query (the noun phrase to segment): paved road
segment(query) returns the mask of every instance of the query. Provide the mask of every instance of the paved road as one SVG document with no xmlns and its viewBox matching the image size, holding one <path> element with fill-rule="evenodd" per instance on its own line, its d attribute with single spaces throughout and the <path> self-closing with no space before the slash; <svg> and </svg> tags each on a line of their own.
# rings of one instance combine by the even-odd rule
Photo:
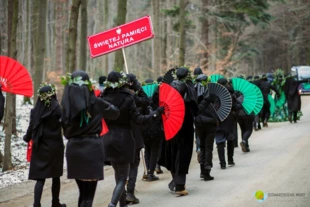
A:
<svg viewBox="0 0 310 207">
<path fill-rule="evenodd" d="M 189 195 L 185 197 L 178 198 L 171 194 L 167 187 L 170 177 L 167 171 L 162 175 L 160 175 L 160 181 L 148 183 L 139 180 L 137 184 L 137 196 L 141 202 L 137 207 L 158 207 L 203 207 L 207 206 L 214 207 L 254 207 L 258 206 L 287 207 L 310 207 L 310 143 L 310 96 L 303 96 L 303 110 L 304 115 L 298 124 L 282 123 L 271 123 L 269 127 L 254 133 L 250 139 L 251 152 L 246 154 L 240 151 L 240 147 L 236 148 L 235 155 L 236 166 L 221 170 L 218 163 L 219 163 L 216 151 L 214 151 L 214 167 L 212 173 L 216 180 L 212 181 L 206 182 L 199 179 L 199 166 L 196 160 L 196 154 L 194 153 L 186 185 Z M 30 181 L 17 185 L 2 189 L 0 189 L 0 207 L 27 207 L 32 206 L 34 181 Z M 108 166 L 105 170 L 105 180 L 99 182 L 95 198 L 94 207 L 108 206 L 114 185 L 113 170 Z M 77 207 L 78 190 L 74 181 L 65 179 L 65 175 L 62 179 L 61 197 L 60 198 L 62 202 L 66 203 L 68 207 Z M 46 184 L 42 200 L 42 207 L 50 206 L 51 199 L 50 186 L 51 184 L 49 180 Z M 267 199 L 260 203 L 254 197 L 254 193 L 259 190 L 269 195 Z M 138 177 L 141 178 L 143 170 L 141 167 Z"/>
</svg>

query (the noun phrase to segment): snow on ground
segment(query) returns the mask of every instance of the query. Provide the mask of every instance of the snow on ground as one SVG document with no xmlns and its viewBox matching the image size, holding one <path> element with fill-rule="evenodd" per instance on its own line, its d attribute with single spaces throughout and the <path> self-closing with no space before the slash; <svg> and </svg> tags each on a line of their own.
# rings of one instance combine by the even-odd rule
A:
<svg viewBox="0 0 310 207">
<path fill-rule="evenodd" d="M 30 111 L 33 107 L 33 105 L 27 104 L 23 104 L 23 96 L 18 95 L 16 98 L 16 108 L 17 136 L 13 135 L 12 136 L 11 144 L 12 162 L 14 166 L 13 170 L 2 172 L 2 168 L 0 166 L 0 189 L 8 186 L 23 182 L 28 180 L 29 164 L 26 159 L 27 143 L 23 141 L 23 137 L 27 130 L 29 123 L 30 115 Z M 0 150 L 4 155 L 4 145 L 5 133 L 2 129 L 3 125 L 0 125 Z M 66 167 L 66 161 L 64 158 L 64 170 Z M 66 145 L 67 139 L 66 141 L 64 137 L 64 142 Z"/>
<path fill-rule="evenodd" d="M 17 136 L 13 135 L 11 142 L 12 162 L 14 166 L 14 169 L 10 171 L 2 172 L 2 168 L 0 168 L 0 188 L 2 188 L 18 183 L 22 182 L 28 179 L 28 173 L 29 163 L 27 163 L 26 158 L 27 143 L 24 142 L 22 137 L 23 137 L 28 127 L 29 120 L 30 116 L 30 111 L 33 106 L 28 104 L 23 104 L 23 96 L 16 95 L 16 108 Z M 0 149 L 3 155 L 4 153 L 4 145 L 5 133 L 2 128 L 4 126 L 1 126 L 0 131 Z"/>
</svg>

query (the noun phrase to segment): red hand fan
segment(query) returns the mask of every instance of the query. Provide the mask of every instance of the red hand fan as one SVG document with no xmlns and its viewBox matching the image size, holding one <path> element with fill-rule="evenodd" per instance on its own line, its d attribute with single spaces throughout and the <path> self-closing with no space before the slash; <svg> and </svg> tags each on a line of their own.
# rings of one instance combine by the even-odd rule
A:
<svg viewBox="0 0 310 207">
<path fill-rule="evenodd" d="M 31 139 L 28 143 L 27 147 L 26 158 L 29 163 L 31 161 L 32 149 L 33 142 Z"/>
<path fill-rule="evenodd" d="M 98 97 L 99 97 L 99 96 L 101 92 L 99 89 L 94 89 L 95 96 Z"/>
<path fill-rule="evenodd" d="M 106 132 L 107 134 L 109 130 L 106 123 L 104 119 L 102 119 L 102 130 L 100 134 L 100 136 L 102 136 L 106 134 Z"/>
<path fill-rule="evenodd" d="M 0 84 L 2 84 L 2 90 L 6 92 L 32 97 L 33 95 L 33 85 L 31 77 L 29 73 L 25 67 L 15 60 L 11 58 L 4 56 L 0 56 Z"/>
<path fill-rule="evenodd" d="M 159 106 L 164 106 L 164 113 L 162 116 L 163 123 L 165 136 L 166 140 L 170 140 L 171 139 L 175 136 L 182 126 L 184 120 L 185 112 L 185 106 L 183 98 L 181 96 L 178 91 L 169 85 L 165 83 L 160 84 L 159 95 Z"/>
</svg>

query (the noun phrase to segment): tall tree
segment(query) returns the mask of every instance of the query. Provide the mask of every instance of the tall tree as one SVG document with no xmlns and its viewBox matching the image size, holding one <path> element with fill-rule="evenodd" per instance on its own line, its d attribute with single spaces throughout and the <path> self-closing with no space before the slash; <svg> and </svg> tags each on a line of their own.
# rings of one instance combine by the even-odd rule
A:
<svg viewBox="0 0 310 207">
<path fill-rule="evenodd" d="M 87 0 L 81 0 L 81 21 L 80 38 L 80 64 L 79 68 L 82 70 L 86 70 L 87 51 L 87 13 Z"/>
<path fill-rule="evenodd" d="M 118 0 L 117 17 L 115 21 L 115 26 L 117 26 L 125 23 L 126 19 L 127 9 L 127 0 Z M 123 53 L 122 55 L 122 50 L 119 50 L 115 52 L 115 58 L 114 65 L 114 69 L 121 70 L 123 70 L 124 62 Z"/>
<path fill-rule="evenodd" d="M 157 76 L 159 75 L 161 70 L 160 65 L 161 67 L 160 61 L 161 53 L 160 48 L 161 50 L 161 39 L 159 19 L 160 18 L 159 1 L 160 0 L 152 0 L 153 26 L 154 31 L 155 35 L 155 38 L 153 38 L 152 43 L 152 51 L 153 49 L 152 56 L 152 63 L 153 73 L 157 74 L 155 75 Z"/>
<path fill-rule="evenodd" d="M 37 26 L 34 30 L 34 61 L 33 67 L 34 69 L 34 91 L 36 92 L 40 85 L 42 81 L 44 64 L 45 44 L 46 21 L 47 5 L 47 0 L 35 0 L 34 3 L 34 14 L 33 18 L 38 18 L 38 20 L 35 20 Z M 37 93 L 34 93 L 34 101 L 38 100 L 37 99 Z"/>
<path fill-rule="evenodd" d="M 76 67 L 76 48 L 77 32 L 77 28 L 79 12 L 79 8 L 81 3 L 81 0 L 73 0 L 72 2 L 70 18 L 69 31 L 68 46 L 67 50 L 66 67 L 66 71 L 67 73 L 71 72 L 70 73 L 74 71 Z"/>
<path fill-rule="evenodd" d="M 104 3 L 104 30 L 107 30 L 108 29 L 109 15 L 109 0 L 105 0 Z M 107 55 L 105 55 L 105 74 L 107 75 L 109 71 L 109 56 Z"/>
<path fill-rule="evenodd" d="M 5 121 L 6 119 L 5 136 L 4 154 L 3 163 L 3 171 L 6 171 L 12 169 L 11 150 L 12 125 L 13 115 L 13 103 L 14 95 L 9 93 L 7 93 L 6 100 L 6 114 Z M 8 43 L 8 56 L 14 58 L 15 60 L 17 56 L 16 45 L 16 39 L 18 19 L 18 12 L 19 0 L 12 0 L 8 2 L 8 38 L 9 36 Z"/>
<path fill-rule="evenodd" d="M 186 44 L 185 39 L 185 6 L 185 0 L 180 0 L 179 6 L 180 10 L 179 23 L 180 24 L 179 29 L 179 36 L 180 34 L 179 43 L 179 66 L 184 66 L 185 60 L 185 48 Z"/>
</svg>

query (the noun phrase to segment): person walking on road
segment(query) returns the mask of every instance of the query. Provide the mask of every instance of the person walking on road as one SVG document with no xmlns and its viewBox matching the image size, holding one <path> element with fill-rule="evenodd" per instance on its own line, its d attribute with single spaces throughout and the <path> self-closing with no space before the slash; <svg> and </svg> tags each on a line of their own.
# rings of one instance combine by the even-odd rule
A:
<svg viewBox="0 0 310 207">
<path fill-rule="evenodd" d="M 287 100 L 288 106 L 289 116 L 288 118 L 290 122 L 294 121 L 294 123 L 297 123 L 297 114 L 301 109 L 301 97 L 299 93 L 298 92 L 298 88 L 300 84 L 310 82 L 310 79 L 300 80 L 301 81 L 295 80 L 295 77 L 290 76 L 286 78 L 286 81 L 284 85 L 284 92 Z"/>
<path fill-rule="evenodd" d="M 29 172 L 29 180 L 37 180 L 34 189 L 34 207 L 41 207 L 41 199 L 46 178 L 52 178 L 52 207 L 66 207 L 66 205 L 59 202 L 60 186 L 60 178 L 63 174 L 64 145 L 62 136 L 60 119 L 61 117 L 61 109 L 56 97 L 55 85 L 41 84 L 38 93 L 38 99 L 35 106 L 30 113 L 30 122 L 26 133 L 23 138 L 26 143 L 33 141 L 31 158 Z"/>
<path fill-rule="evenodd" d="M 104 146 L 106 154 L 106 161 L 110 161 L 114 170 L 116 185 L 114 189 L 109 207 L 115 207 L 119 201 L 120 207 L 127 207 L 125 187 L 127 179 L 129 175 L 130 163 L 133 163 L 135 159 L 135 142 L 132 131 L 131 122 L 132 120 L 137 124 L 145 124 L 152 120 L 160 117 L 164 110 L 161 106 L 152 113 L 148 115 L 141 115 L 138 111 L 135 102 L 133 92 L 129 88 L 126 75 L 118 72 L 113 71 L 108 74 L 107 81 L 105 82 L 106 88 L 102 96 L 103 99 L 118 107 L 120 111 L 120 116 L 114 120 L 108 120 L 106 121 L 109 131 L 104 137 Z"/>
<path fill-rule="evenodd" d="M 115 106 L 95 96 L 93 88 L 87 73 L 78 69 L 71 74 L 73 75 L 67 75 L 64 82 L 65 86 L 62 102 L 63 113 L 62 114 L 62 122 L 64 131 L 64 135 L 68 140 L 66 149 L 67 169 L 67 175 L 69 179 L 75 179 L 75 180 L 79 189 L 78 207 L 92 207 L 98 180 L 103 180 L 104 154 L 103 140 L 101 136 L 102 128 L 102 119 L 117 119 L 120 112 Z"/>
</svg>

